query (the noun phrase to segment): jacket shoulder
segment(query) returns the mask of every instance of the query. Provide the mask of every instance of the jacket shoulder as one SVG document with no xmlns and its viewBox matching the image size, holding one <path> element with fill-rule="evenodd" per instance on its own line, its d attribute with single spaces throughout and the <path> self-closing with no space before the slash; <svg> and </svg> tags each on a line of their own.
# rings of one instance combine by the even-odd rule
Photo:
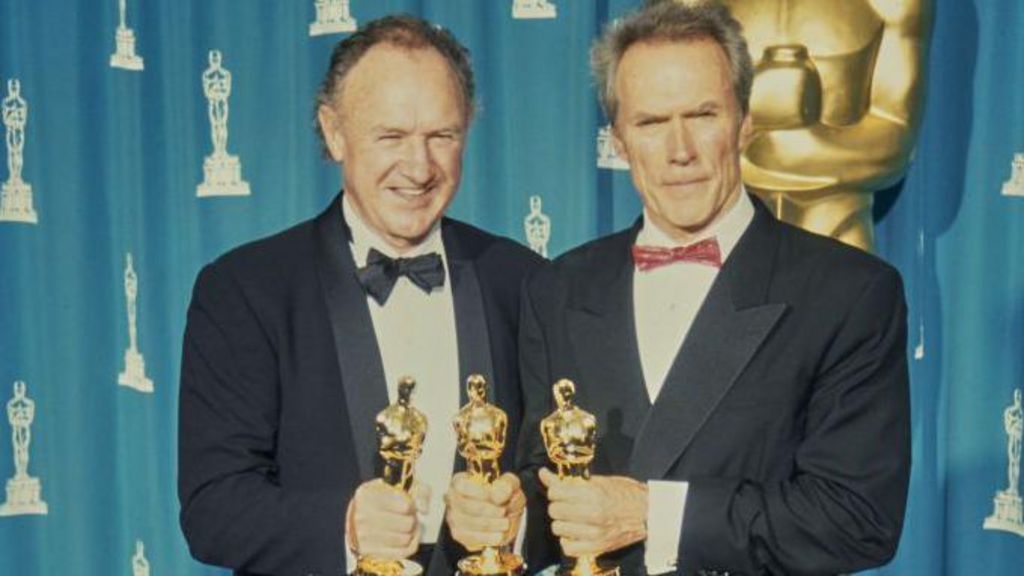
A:
<svg viewBox="0 0 1024 576">
<path fill-rule="evenodd" d="M 313 220 L 307 220 L 277 233 L 245 243 L 227 251 L 205 266 L 200 273 L 196 283 L 197 290 L 203 283 L 228 281 L 244 288 L 269 288 L 289 284 L 315 270 L 313 263 L 314 245 Z"/>
<path fill-rule="evenodd" d="M 636 233 L 632 227 L 624 230 L 586 242 L 560 255 L 532 277 L 530 287 L 551 287 L 555 285 L 565 285 L 577 279 L 582 280 L 599 277 L 606 275 L 609 263 L 621 260 L 623 251 L 628 250 Z"/>
<path fill-rule="evenodd" d="M 544 263 L 545 259 L 521 244 L 511 239 L 491 233 L 470 224 L 454 219 L 446 218 L 443 223 L 455 237 L 460 247 L 466 252 L 468 257 L 483 266 L 509 268 L 508 272 L 513 274 L 526 275 L 538 268 Z"/>
<path fill-rule="evenodd" d="M 783 222 L 776 222 L 780 229 L 779 260 L 795 267 L 818 270 L 823 273 L 834 274 L 844 279 L 858 278 L 869 279 L 881 275 L 899 278 L 900 274 L 895 267 L 877 255 L 846 244 L 836 239 L 819 235 Z"/>
</svg>

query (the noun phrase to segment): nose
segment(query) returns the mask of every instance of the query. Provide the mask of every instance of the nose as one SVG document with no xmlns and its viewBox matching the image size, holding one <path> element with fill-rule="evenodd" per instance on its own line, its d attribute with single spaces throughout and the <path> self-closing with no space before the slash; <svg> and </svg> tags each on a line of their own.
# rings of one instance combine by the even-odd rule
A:
<svg viewBox="0 0 1024 576">
<path fill-rule="evenodd" d="M 674 118 L 671 122 L 668 130 L 666 148 L 670 162 L 685 165 L 693 161 L 696 157 L 696 149 L 694 145 L 693 139 L 684 119 L 678 118 Z"/>
<path fill-rule="evenodd" d="M 427 185 L 434 177 L 434 161 L 427 140 L 423 138 L 410 138 L 404 151 L 402 162 L 402 174 L 416 185 Z"/>
</svg>

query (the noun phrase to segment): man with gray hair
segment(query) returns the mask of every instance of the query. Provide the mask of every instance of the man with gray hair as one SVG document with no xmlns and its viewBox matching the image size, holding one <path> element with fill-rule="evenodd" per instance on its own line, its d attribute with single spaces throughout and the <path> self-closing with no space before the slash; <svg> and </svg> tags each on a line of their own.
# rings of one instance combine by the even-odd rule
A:
<svg viewBox="0 0 1024 576">
<path fill-rule="evenodd" d="M 616 151 L 628 162 L 644 213 L 631 229 L 588 243 L 561 256 L 527 282 L 522 305 L 520 349 L 526 416 L 520 458 L 531 494 L 541 484 L 546 491 L 547 529 L 569 558 L 594 555 L 620 566 L 622 574 L 835 574 L 879 566 L 894 555 L 902 527 L 910 465 L 906 312 L 899 273 L 878 258 L 780 222 L 744 189 L 740 177 L 740 153 L 753 135 L 748 106 L 752 74 L 750 57 L 738 23 L 719 2 L 655 2 L 611 24 L 592 51 L 597 89 L 612 126 Z M 597 444 L 590 482 L 564 481 L 549 471 L 537 424 L 551 410 L 550 384 L 563 377 L 578 382 L 577 403 L 597 416 Z"/>
<path fill-rule="evenodd" d="M 180 395 L 179 490 L 182 529 L 195 558 L 251 575 L 338 575 L 354 570 L 354 556 L 394 559 L 413 557 L 432 575 L 449 576 L 465 551 L 510 544 L 526 502 L 515 475 L 506 473 L 486 487 L 456 473 L 456 439 L 449 423 L 466 401 L 463 382 L 475 372 L 492 382 L 493 401 L 509 413 L 509 447 L 501 469 L 510 471 L 521 413 L 516 344 L 520 280 L 541 260 L 521 245 L 443 216 L 460 183 L 463 153 L 473 112 L 474 84 L 467 50 L 446 30 L 411 16 L 390 16 L 369 23 L 336 46 L 317 101 L 318 129 L 328 155 L 342 167 L 343 190 L 321 215 L 277 235 L 235 249 L 204 268 L 196 281 L 185 333 Z M 410 496 L 380 481 L 374 416 L 397 397 L 399 380 L 408 374 L 418 382 L 414 403 L 431 422 Z"/>
</svg>

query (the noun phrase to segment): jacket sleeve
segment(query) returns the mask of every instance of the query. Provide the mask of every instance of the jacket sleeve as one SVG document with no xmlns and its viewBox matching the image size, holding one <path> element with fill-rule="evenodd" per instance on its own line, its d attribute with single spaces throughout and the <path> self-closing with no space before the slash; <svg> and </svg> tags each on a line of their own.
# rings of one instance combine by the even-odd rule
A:
<svg viewBox="0 0 1024 576">
<path fill-rule="evenodd" d="M 275 449 L 278 430 L 279 386 L 276 345 L 242 287 L 223 266 L 216 263 L 204 269 L 196 281 L 184 336 L 179 405 L 179 477 L 180 523 L 192 555 L 202 562 L 258 574 L 345 574 L 344 508 L 348 496 L 341 491 L 294 492 L 278 485 Z"/>
<path fill-rule="evenodd" d="M 806 405 L 803 439 L 796 450 L 792 475 L 785 481 L 770 483 L 734 478 L 691 478 L 679 550 L 680 572 L 688 574 L 711 570 L 748 574 L 831 574 L 856 571 L 885 563 L 894 555 L 902 528 L 910 468 L 910 443 L 908 373 L 906 354 L 906 311 L 901 282 L 896 271 L 886 268 L 876 275 L 848 311 L 815 376 Z"/>
</svg>

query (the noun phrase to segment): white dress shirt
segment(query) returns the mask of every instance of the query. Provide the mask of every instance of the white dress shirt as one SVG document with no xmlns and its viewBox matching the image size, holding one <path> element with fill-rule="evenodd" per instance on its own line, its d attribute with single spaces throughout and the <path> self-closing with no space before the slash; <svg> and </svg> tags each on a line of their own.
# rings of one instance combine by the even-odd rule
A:
<svg viewBox="0 0 1024 576">
<path fill-rule="evenodd" d="M 676 262 L 646 271 L 635 270 L 633 284 L 635 326 L 644 380 L 651 403 L 656 401 L 678 352 L 720 269 L 705 264 L 686 262 Z M 649 481 L 645 562 L 649 574 L 659 574 L 675 570 L 688 488 L 688 482 L 662 481 Z M 745 190 L 741 190 L 740 198 L 721 219 L 692 241 L 696 242 L 712 237 L 717 237 L 723 265 L 753 218 L 754 207 Z M 637 237 L 636 245 L 663 247 L 676 247 L 681 245 L 655 225 L 645 210 L 644 225 Z"/>
<path fill-rule="evenodd" d="M 459 409 L 460 376 L 454 306 L 449 268 L 438 222 L 422 243 L 400 255 L 366 224 L 352 207 L 347 196 L 343 196 L 342 207 L 344 218 L 351 231 L 351 251 L 357 267 L 365 266 L 369 249 L 373 248 L 390 257 L 412 257 L 433 252 L 439 253 L 445 268 L 445 283 L 427 293 L 403 276 L 399 277 L 384 307 L 367 295 L 367 301 L 385 374 L 389 401 L 394 402 L 397 396 L 397 382 L 404 376 L 410 376 L 417 380 L 411 403 L 426 415 L 428 427 L 422 454 L 416 462 L 415 481 L 427 490 L 429 500 L 416 503 L 420 506 L 421 544 L 436 543 L 444 516 L 444 495 L 452 478 L 457 441 L 451 422 Z M 373 418 L 372 413 L 362 417 Z"/>
</svg>

